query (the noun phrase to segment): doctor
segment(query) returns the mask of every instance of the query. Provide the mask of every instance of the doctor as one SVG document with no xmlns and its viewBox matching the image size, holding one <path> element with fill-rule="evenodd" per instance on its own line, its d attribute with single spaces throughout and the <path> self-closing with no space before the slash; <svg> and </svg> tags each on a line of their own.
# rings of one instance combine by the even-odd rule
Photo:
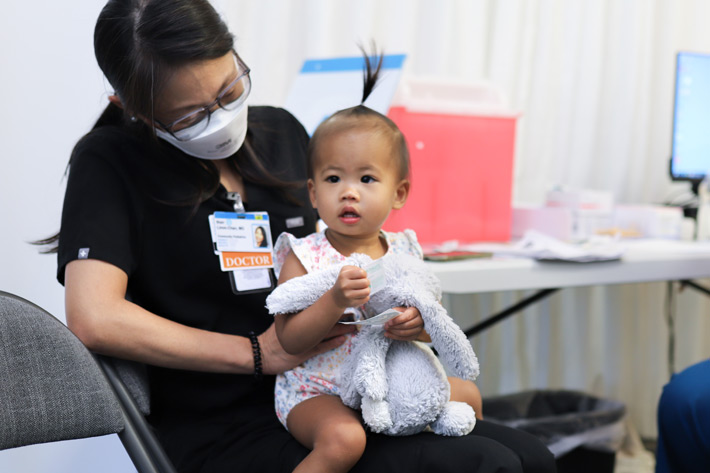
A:
<svg viewBox="0 0 710 473">
<path fill-rule="evenodd" d="M 242 272 L 222 271 L 209 223 L 216 213 L 235 210 L 268 212 L 271 238 L 286 230 L 300 238 L 314 231 L 315 217 L 305 187 L 307 134 L 297 120 L 284 110 L 268 107 L 246 107 L 252 82 L 247 64 L 235 51 L 232 36 L 207 0 L 110 0 L 101 12 L 95 28 L 94 44 L 97 61 L 116 93 L 92 130 L 78 142 L 73 152 L 58 242 L 58 280 L 65 285 L 67 324 L 88 347 L 97 352 L 148 364 L 152 411 L 149 418 L 169 456 L 181 472 L 290 472 L 308 452 L 281 427 L 274 413 L 274 374 L 294 367 L 309 357 L 340 345 L 347 327 L 338 327 L 310 353 L 302 357 L 288 356 L 278 343 L 264 301 L 274 281 L 259 269 L 255 281 Z M 533 436 L 481 421 L 471 436 L 446 438 L 426 434 L 403 438 L 371 435 L 366 453 L 354 471 L 525 472 L 555 471 L 552 456 Z M 421 316 L 411 308 L 389 329 L 392 337 L 413 340 L 422 330 Z"/>
</svg>

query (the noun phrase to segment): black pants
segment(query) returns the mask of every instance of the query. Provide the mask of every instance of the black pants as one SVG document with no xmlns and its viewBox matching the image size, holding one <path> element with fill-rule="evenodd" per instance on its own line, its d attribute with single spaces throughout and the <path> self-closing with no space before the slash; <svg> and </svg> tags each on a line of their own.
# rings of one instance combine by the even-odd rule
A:
<svg viewBox="0 0 710 473">
<path fill-rule="evenodd" d="M 548 449 L 536 438 L 524 432 L 480 420 L 471 434 L 461 437 L 444 437 L 429 433 L 403 437 L 394 437 L 369 433 L 365 454 L 352 471 L 356 473 L 386 472 L 391 473 L 498 473 L 519 472 L 532 473 L 555 472 L 555 461 Z M 193 423 L 189 426 L 181 422 L 177 428 L 161 428 L 161 439 L 168 453 L 181 473 L 218 473 L 259 472 L 270 473 L 291 472 L 308 453 L 279 423 L 270 407 L 268 412 L 247 422 L 231 422 L 223 418 L 217 426 L 214 422 Z"/>
</svg>

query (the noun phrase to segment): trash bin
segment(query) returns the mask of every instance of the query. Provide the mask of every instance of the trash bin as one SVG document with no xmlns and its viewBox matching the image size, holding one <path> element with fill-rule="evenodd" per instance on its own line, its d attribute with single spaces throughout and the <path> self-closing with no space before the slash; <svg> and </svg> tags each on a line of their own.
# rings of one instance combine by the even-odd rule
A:
<svg viewBox="0 0 710 473">
<path fill-rule="evenodd" d="M 484 399 L 484 415 L 486 420 L 499 423 L 531 433 L 545 443 L 557 459 L 558 473 L 572 472 L 579 473 L 589 472 L 602 473 L 606 472 L 613 473 L 616 452 L 619 448 L 625 435 L 624 417 L 626 412 L 625 405 L 618 401 L 598 398 L 581 392 L 561 390 L 534 390 Z"/>
</svg>

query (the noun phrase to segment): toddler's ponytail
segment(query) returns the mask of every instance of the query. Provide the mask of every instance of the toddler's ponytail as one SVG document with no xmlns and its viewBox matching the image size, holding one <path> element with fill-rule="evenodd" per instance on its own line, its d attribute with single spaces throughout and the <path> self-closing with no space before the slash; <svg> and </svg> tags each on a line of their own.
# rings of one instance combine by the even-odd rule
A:
<svg viewBox="0 0 710 473">
<path fill-rule="evenodd" d="M 361 101 L 361 105 L 365 102 L 375 87 L 378 80 L 380 71 L 383 63 L 383 59 L 384 55 L 381 53 L 377 53 L 376 44 L 373 41 L 372 46 L 372 56 L 368 55 L 366 50 L 361 45 L 359 48 L 363 54 L 365 62 L 365 67 L 363 71 L 363 93 Z M 373 72 L 371 59 L 377 58 L 377 65 Z"/>
</svg>

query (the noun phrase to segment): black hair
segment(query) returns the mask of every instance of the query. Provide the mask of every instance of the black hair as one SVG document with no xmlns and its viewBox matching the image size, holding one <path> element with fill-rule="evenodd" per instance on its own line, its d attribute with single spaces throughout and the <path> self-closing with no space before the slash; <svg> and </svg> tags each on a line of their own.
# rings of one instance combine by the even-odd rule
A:
<svg viewBox="0 0 710 473">
<path fill-rule="evenodd" d="M 234 39 L 223 20 L 207 0 L 109 0 L 100 14 L 94 31 L 94 46 L 97 62 L 122 103 L 124 126 L 137 127 L 154 134 L 153 128 L 145 125 L 142 120 L 124 120 L 139 115 L 154 123 L 153 106 L 169 76 L 178 68 L 195 62 L 220 58 L 234 50 Z M 278 178 L 269 171 L 258 157 L 248 136 L 239 153 L 229 159 L 230 166 L 247 180 L 281 191 L 287 200 L 294 200 L 287 191 L 297 187 Z M 188 166 L 193 168 L 189 174 L 199 176 L 196 195 L 191 200 L 195 212 L 201 202 L 212 196 L 219 186 L 219 173 L 213 163 L 197 159 L 188 159 Z M 116 124 L 116 106 L 109 105 L 94 127 Z"/>
<path fill-rule="evenodd" d="M 154 105 L 170 75 L 179 68 L 197 61 L 217 59 L 234 50 L 234 39 L 223 20 L 207 0 L 109 0 L 100 13 L 94 31 L 94 48 L 97 62 L 121 102 L 121 107 L 109 103 L 92 129 L 108 126 L 120 126 L 143 138 L 146 143 L 157 144 L 154 129 L 135 117 L 140 116 L 150 123 L 155 123 Z M 267 169 L 257 155 L 248 132 L 246 140 L 238 152 L 228 159 L 229 166 L 247 180 L 273 189 L 285 199 L 295 204 L 303 204 L 290 193 L 303 184 L 282 180 Z M 186 157 L 180 170 L 195 184 L 195 193 L 182 201 L 173 203 L 177 205 L 191 205 L 195 214 L 200 204 L 213 195 L 219 188 L 220 176 L 214 162 Z M 52 245 L 44 252 L 56 252 L 59 233 L 49 238 L 34 242 L 39 245 Z"/>
<path fill-rule="evenodd" d="M 167 79 L 175 69 L 197 60 L 206 60 L 220 58 L 234 49 L 234 40 L 226 25 L 207 0 L 109 0 L 100 13 L 94 32 L 94 49 L 98 64 L 121 101 L 125 112 L 130 116 L 140 115 L 153 122 L 153 105 Z"/>
<path fill-rule="evenodd" d="M 308 148 L 308 172 L 309 178 L 313 178 L 314 169 L 318 144 L 326 136 L 344 131 L 360 128 L 367 128 L 377 133 L 384 133 L 389 135 L 392 148 L 399 159 L 399 179 L 406 179 L 409 175 L 409 153 L 405 137 L 394 122 L 386 116 L 364 105 L 364 103 L 371 94 L 377 84 L 384 58 L 382 53 L 377 53 L 373 43 L 373 56 L 369 56 L 363 47 L 359 47 L 363 54 L 365 66 L 363 72 L 363 93 L 360 105 L 335 112 L 320 124 L 311 137 Z M 373 68 L 373 59 L 377 59 L 377 65 Z"/>
</svg>

